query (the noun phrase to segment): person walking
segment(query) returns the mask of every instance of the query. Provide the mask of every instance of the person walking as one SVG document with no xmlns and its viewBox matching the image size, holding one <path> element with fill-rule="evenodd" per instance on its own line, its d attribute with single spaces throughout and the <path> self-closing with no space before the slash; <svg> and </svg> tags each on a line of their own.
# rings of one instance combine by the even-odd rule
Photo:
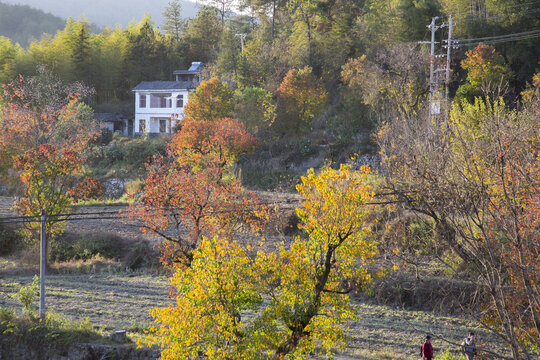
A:
<svg viewBox="0 0 540 360">
<path fill-rule="evenodd" d="M 475 337 L 475 333 L 473 332 L 469 332 L 469 334 L 467 338 L 463 340 L 462 344 L 462 350 L 467 358 L 467 360 L 473 360 L 477 352 L 476 350 Z"/>
<path fill-rule="evenodd" d="M 433 349 L 431 343 L 431 336 L 427 335 L 425 341 L 422 346 L 422 359 L 425 360 L 432 360 L 433 358 Z"/>
</svg>

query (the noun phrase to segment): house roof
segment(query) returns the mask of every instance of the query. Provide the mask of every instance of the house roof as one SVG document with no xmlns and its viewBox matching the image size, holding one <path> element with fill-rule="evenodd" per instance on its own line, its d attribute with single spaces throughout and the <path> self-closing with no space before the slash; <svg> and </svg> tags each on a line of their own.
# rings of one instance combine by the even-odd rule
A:
<svg viewBox="0 0 540 360">
<path fill-rule="evenodd" d="M 192 62 L 192 63 L 189 69 L 187 70 L 177 70 L 173 71 L 173 75 L 188 74 L 195 74 L 201 71 L 203 66 L 203 63 L 201 62 Z"/>
<path fill-rule="evenodd" d="M 103 113 L 97 112 L 95 113 L 94 114 L 94 118 L 99 121 L 102 122 L 110 122 L 123 121 L 122 115 L 121 114 L 113 113 Z"/>
<path fill-rule="evenodd" d="M 143 81 L 131 90 L 134 91 L 167 90 L 184 90 L 193 88 L 193 83 L 189 81 Z"/>
</svg>

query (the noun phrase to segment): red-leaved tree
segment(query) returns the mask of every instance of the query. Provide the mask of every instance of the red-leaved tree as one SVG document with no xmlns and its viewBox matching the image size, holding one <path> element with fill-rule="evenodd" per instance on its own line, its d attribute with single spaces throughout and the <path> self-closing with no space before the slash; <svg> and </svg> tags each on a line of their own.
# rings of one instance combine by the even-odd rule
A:
<svg viewBox="0 0 540 360">
<path fill-rule="evenodd" d="M 219 234 L 221 238 L 229 238 L 247 223 L 253 230 L 258 230 L 267 215 L 267 209 L 253 193 L 244 190 L 239 181 L 230 175 L 229 167 L 238 155 L 255 147 L 256 139 L 246 131 L 242 124 L 234 119 L 225 118 L 220 121 L 202 121 L 186 120 L 180 132 L 176 134 L 169 146 L 167 157 L 157 157 L 149 167 L 144 189 L 134 194 L 137 200 L 130 208 L 128 217 L 142 221 L 141 231 L 155 233 L 163 238 L 161 261 L 166 265 L 190 266 L 194 252 L 203 237 Z"/>
</svg>

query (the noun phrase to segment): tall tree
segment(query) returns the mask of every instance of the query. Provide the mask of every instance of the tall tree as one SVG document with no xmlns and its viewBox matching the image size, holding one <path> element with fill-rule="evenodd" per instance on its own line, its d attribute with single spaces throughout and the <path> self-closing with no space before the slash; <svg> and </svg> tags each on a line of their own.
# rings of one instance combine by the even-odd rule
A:
<svg viewBox="0 0 540 360">
<path fill-rule="evenodd" d="M 164 28 L 165 34 L 169 36 L 174 39 L 176 44 L 179 44 L 180 40 L 180 37 L 184 27 L 184 22 L 181 16 L 181 5 L 179 0 L 174 0 L 169 2 L 163 13 L 164 21 Z"/>
<path fill-rule="evenodd" d="M 446 242 L 463 262 L 474 268 L 479 291 L 483 294 L 485 303 L 482 309 L 471 309 L 483 325 L 495 332 L 508 344 L 514 359 L 532 359 L 530 349 L 538 346 L 540 305 L 538 257 L 538 225 L 535 219 L 540 188 L 538 110 L 538 89 L 529 95 L 520 111 L 508 109 L 501 100 L 496 101 L 476 99 L 475 104 L 457 101 L 454 105 L 448 121 L 434 124 L 425 117 L 398 117 L 382 126 L 378 135 L 388 173 L 387 182 L 389 192 L 407 208 L 430 217 L 434 220 L 440 241 Z"/>
<path fill-rule="evenodd" d="M 81 101 L 92 91 L 81 84 L 64 84 L 45 69 L 40 69 L 38 77 L 20 79 L 6 86 L 0 100 L 3 106 L 0 118 L 0 160 L 2 175 L 7 176 L 12 181 L 17 181 L 13 176 L 21 180 L 22 186 L 21 198 L 16 205 L 22 215 L 39 216 L 41 209 L 47 210 L 48 215 L 65 213 L 71 204 L 67 191 L 70 177 L 79 171 L 83 153 L 89 140 L 94 137 L 98 129 L 92 116 L 92 110 Z M 54 226 L 47 226 L 48 235 L 57 235 L 61 230 L 63 224 L 59 223 Z M 36 230 L 36 224 L 30 224 L 30 229 Z M 12 168 L 16 169 L 15 173 L 7 171 Z"/>
<path fill-rule="evenodd" d="M 375 255 L 375 245 L 368 239 L 363 221 L 365 203 L 372 197 L 368 177 L 369 169 L 363 168 L 356 172 L 343 165 L 339 170 L 325 169 L 317 176 L 312 169 L 297 188 L 306 199 L 297 210 L 307 237 L 297 237 L 287 249 L 282 243 L 278 252 L 265 250 L 263 247 L 251 252 L 251 246 L 242 247 L 239 241 L 217 238 L 203 238 L 200 247 L 195 251 L 192 265 L 188 270 L 176 270 L 170 282 L 176 291 L 176 303 L 166 308 L 156 308 L 153 313 L 157 326 L 146 340 L 149 344 L 158 344 L 163 348 L 162 357 L 166 359 L 191 358 L 200 356 L 216 359 L 265 359 L 304 358 L 315 355 L 331 355 L 335 348 L 344 345 L 343 324 L 354 316 L 347 293 L 351 290 L 346 281 L 357 278 L 365 285 L 371 281 L 364 266 L 358 266 L 357 262 L 365 264 Z M 249 321 L 242 321 L 241 311 L 250 309 L 255 316 Z"/>
<path fill-rule="evenodd" d="M 208 6 L 213 8 L 216 9 L 219 14 L 220 19 L 221 23 L 221 27 L 224 28 L 225 24 L 225 20 L 228 14 L 231 13 L 235 5 L 235 1 L 233 0 L 199 0 L 206 6 Z"/>
<path fill-rule="evenodd" d="M 216 57 L 219 41 L 223 27 L 220 23 L 218 11 L 214 8 L 205 6 L 199 10 L 196 17 L 188 22 L 184 36 L 187 44 L 188 50 L 186 57 L 187 62 L 200 61 L 207 63 L 212 62 Z"/>
</svg>

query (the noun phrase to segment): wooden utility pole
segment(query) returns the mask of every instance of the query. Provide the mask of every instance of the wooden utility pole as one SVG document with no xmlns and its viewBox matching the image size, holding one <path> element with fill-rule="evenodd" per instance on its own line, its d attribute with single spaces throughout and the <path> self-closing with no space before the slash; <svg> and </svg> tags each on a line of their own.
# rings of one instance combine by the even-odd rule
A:
<svg viewBox="0 0 540 360">
<path fill-rule="evenodd" d="M 41 212 L 40 243 L 41 247 L 40 256 L 40 296 L 39 315 L 42 320 L 45 316 L 45 281 L 46 259 L 46 215 L 45 210 L 42 209 Z"/>
</svg>

